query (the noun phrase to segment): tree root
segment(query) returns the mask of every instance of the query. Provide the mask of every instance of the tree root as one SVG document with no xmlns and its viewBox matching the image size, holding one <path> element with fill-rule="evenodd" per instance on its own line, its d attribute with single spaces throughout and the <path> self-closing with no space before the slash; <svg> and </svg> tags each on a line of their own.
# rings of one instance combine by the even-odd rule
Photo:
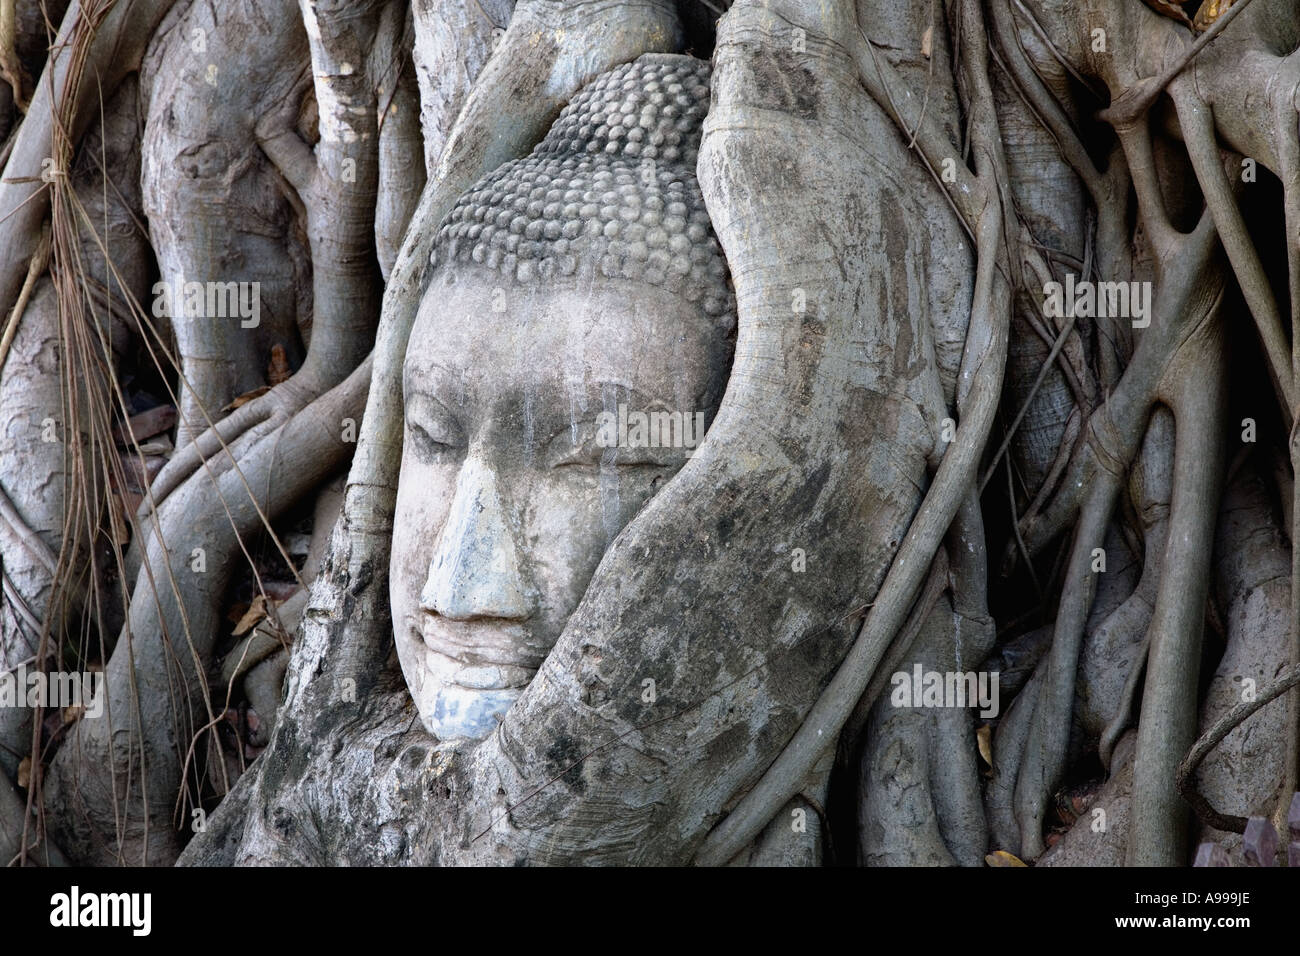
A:
<svg viewBox="0 0 1300 956">
<path fill-rule="evenodd" d="M 1127 850 L 1128 865 L 1178 866 L 1186 861 L 1186 805 L 1180 801 L 1173 780 L 1178 758 L 1195 737 L 1197 713 L 1196 701 L 1205 605 L 1209 589 L 1210 565 L 1224 459 L 1223 434 L 1226 423 L 1226 346 L 1219 321 L 1214 317 L 1170 368 L 1167 396 L 1176 420 L 1175 468 L 1167 541 L 1156 605 L 1149 631 L 1150 647 L 1138 734 L 1133 787 L 1133 820 Z"/>
<path fill-rule="evenodd" d="M 368 360 L 343 382 L 250 450 L 236 469 L 220 477 L 216 489 L 197 487 L 168 504 L 131 602 L 131 618 L 106 668 L 107 705 L 104 720 L 79 722 L 54 759 L 45 789 L 46 805 L 59 808 L 62 826 L 84 813 L 86 822 L 60 840 L 78 860 L 171 862 L 179 850 L 173 823 L 173 806 L 186 770 L 197 715 L 207 712 L 207 725 L 215 725 L 204 676 L 215 633 L 216 608 L 232 565 L 228 555 L 242 539 L 333 472 L 352 449 L 339 439 L 342 420 L 361 416 L 370 369 Z M 180 540 L 182 533 L 195 550 L 165 551 L 156 542 Z M 212 570 L 196 573 L 196 552 Z M 73 793 L 80 794 L 76 807 L 67 805 Z"/>
<path fill-rule="evenodd" d="M 1020 828 L 1019 857 L 1038 857 L 1043 851 L 1042 830 L 1048 799 L 1063 775 L 1068 750 L 1070 722 L 1075 696 L 1075 679 L 1085 626 L 1096 585 L 1093 550 L 1101 546 L 1119 491 L 1120 479 L 1110 472 L 1093 482 L 1078 522 L 1057 616 L 1051 649 L 1043 664 L 1043 678 L 1036 700 L 1024 756 L 1015 784 L 1015 814 Z"/>
<path fill-rule="evenodd" d="M 861 861 L 866 865 L 982 865 L 988 841 L 987 826 L 980 798 L 980 784 L 971 711 L 951 708 L 925 709 L 913 700 L 910 708 L 901 708 L 884 696 L 876 702 L 866 736 L 860 771 L 859 833 Z M 979 640 L 967 643 L 976 633 L 946 599 L 937 604 L 924 625 L 919 644 L 898 671 L 910 677 L 914 664 L 925 671 L 964 672 L 969 660 L 982 656 Z M 990 620 L 984 623 L 991 644 Z"/>
<path fill-rule="evenodd" d="M 1168 536 L 1168 517 L 1172 492 L 1175 425 L 1172 414 L 1162 405 L 1153 413 L 1141 454 L 1130 481 L 1131 493 L 1140 518 L 1144 550 L 1140 579 L 1129 598 L 1107 619 L 1100 630 L 1117 630 L 1139 645 L 1124 660 L 1124 682 L 1117 698 L 1111 697 L 1095 709 L 1109 715 L 1104 727 L 1100 728 L 1098 755 L 1104 767 L 1110 769 L 1114 748 L 1128 727 L 1150 646 L 1150 625 L 1161 579 Z M 1091 697 L 1092 688 L 1085 679 L 1085 687 Z M 1119 663 L 1110 657 L 1112 668 Z"/>
<path fill-rule="evenodd" d="M 108 98 L 123 78 L 136 70 L 155 26 L 176 0 L 139 0 L 133 3 L 105 4 L 100 0 L 71 4 L 52 49 L 58 52 L 47 63 L 0 180 L 0 246 L 0 315 L 10 312 L 27 266 L 39 241 L 41 223 L 48 209 L 49 193 L 42 178 L 42 162 L 49 156 L 56 120 L 70 142 L 78 142 L 104 99 Z"/>
<path fill-rule="evenodd" d="M 1175 237 L 1171 227 L 1156 227 L 1164 242 L 1158 261 L 1162 281 L 1157 285 L 1152 320 L 1109 403 L 1098 409 L 1089 420 L 1090 440 L 1072 463 L 1062 490 L 1044 515 L 1034 518 L 1023 530 L 1031 553 L 1041 546 L 1072 516 L 1074 502 L 1083 499 L 1056 621 L 1052 648 L 1045 663 L 1047 670 L 1035 707 L 1035 719 L 1015 787 L 1021 856 L 1038 857 L 1043 851 L 1042 828 L 1048 800 L 1064 773 L 1080 648 L 1094 590 L 1093 549 L 1101 546 L 1124 476 L 1134 456 L 1163 376 L 1184 342 L 1216 308 L 1222 286 L 1221 270 L 1211 268 L 1214 234 L 1211 216 L 1206 212 L 1193 233 Z M 1129 133 L 1125 145 L 1140 157 L 1142 144 L 1150 141 L 1142 132 Z M 1154 203 L 1143 176 L 1135 169 L 1135 183 L 1139 183 L 1139 198 Z M 1164 220 L 1162 205 L 1147 209 L 1147 219 L 1155 224 Z"/>
<path fill-rule="evenodd" d="M 1001 270 L 1006 265 L 1004 213 L 994 184 L 1003 169 L 987 77 L 977 63 L 968 74 L 984 80 L 976 89 L 980 108 L 977 143 L 982 150 L 980 190 L 986 204 L 976 221 L 977 275 L 961 383 L 971 382 L 967 393 L 957 396 L 962 414 L 956 438 L 945 453 L 933 483 L 913 521 L 853 645 L 828 686 L 772 766 L 721 824 L 714 828 L 696 853 L 696 864 L 706 865 L 731 858 L 791 796 L 821 755 L 835 740 L 902 624 L 934 554 L 975 479 L 979 463 L 996 412 L 1005 364 L 1011 291 Z M 970 38 L 982 34 L 978 13 L 967 4 L 963 33 Z M 869 40 L 857 50 L 860 74 L 866 75 L 864 53 L 869 53 Z"/>
<path fill-rule="evenodd" d="M 1251 0 L 1239 0 L 1228 10 L 1179 57 L 1158 75 L 1132 84 L 1104 110 L 1100 112 L 1098 118 L 1118 127 L 1131 125 L 1147 112 L 1165 88 L 1178 78 L 1199 53 L 1224 31 L 1232 20 L 1246 9 Z"/>
<path fill-rule="evenodd" d="M 1213 109 L 1189 86 L 1180 81 L 1171 91 L 1184 134 L 1184 141 L 1206 203 L 1259 333 L 1284 413 L 1289 425 L 1296 403 L 1296 389 L 1291 367 L 1291 360 L 1280 312 L 1262 263 L 1250 237 L 1226 175 L 1216 139 Z"/>
<path fill-rule="evenodd" d="M 222 665 L 221 682 L 229 695 L 246 674 L 264 660 L 285 647 L 282 635 L 294 631 L 305 610 L 310 592 L 305 588 L 295 593 L 282 604 L 272 610 L 275 620 L 269 616 L 255 626 L 250 634 L 236 645 L 227 655 Z"/>
</svg>

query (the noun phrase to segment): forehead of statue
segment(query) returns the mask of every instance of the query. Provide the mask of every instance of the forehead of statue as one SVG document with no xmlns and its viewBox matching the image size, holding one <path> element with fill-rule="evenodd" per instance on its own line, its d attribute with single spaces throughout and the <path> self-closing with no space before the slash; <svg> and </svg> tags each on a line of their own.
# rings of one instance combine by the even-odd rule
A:
<svg viewBox="0 0 1300 956">
<path fill-rule="evenodd" d="M 409 342 L 403 375 L 407 401 L 419 394 L 434 396 L 442 404 L 489 407 L 527 395 L 570 412 L 569 404 L 602 406 L 619 389 L 638 400 L 662 402 L 683 410 L 692 408 L 719 383 L 729 362 L 731 343 L 722 329 L 698 305 L 662 288 L 619 279 L 567 277 L 543 284 L 502 283 L 493 271 L 457 266 L 440 270 L 423 298 Z"/>
</svg>

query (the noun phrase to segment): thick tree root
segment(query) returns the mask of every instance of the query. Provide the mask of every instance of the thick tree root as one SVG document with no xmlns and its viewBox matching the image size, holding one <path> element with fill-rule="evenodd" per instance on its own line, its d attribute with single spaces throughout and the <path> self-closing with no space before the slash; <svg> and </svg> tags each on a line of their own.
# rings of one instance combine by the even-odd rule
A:
<svg viewBox="0 0 1300 956">
<path fill-rule="evenodd" d="M 1224 464 L 1223 437 L 1226 424 L 1226 346 L 1217 317 L 1202 327 L 1170 366 L 1165 396 L 1175 415 L 1176 445 L 1169 527 L 1159 589 L 1149 631 L 1150 646 L 1138 735 L 1133 788 L 1133 821 L 1126 855 L 1129 866 L 1178 865 L 1186 861 L 1187 808 L 1175 789 L 1174 774 L 1179 761 L 1195 737 L 1201 644 L 1217 509 Z"/>
</svg>

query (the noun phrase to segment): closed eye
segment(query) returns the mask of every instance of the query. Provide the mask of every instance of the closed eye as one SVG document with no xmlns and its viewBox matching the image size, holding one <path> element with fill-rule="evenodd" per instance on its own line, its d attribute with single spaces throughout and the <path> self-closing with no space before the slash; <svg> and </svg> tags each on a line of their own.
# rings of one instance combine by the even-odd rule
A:
<svg viewBox="0 0 1300 956">
<path fill-rule="evenodd" d="M 406 423 L 408 436 L 418 454 L 427 459 L 435 460 L 457 452 L 464 448 L 465 444 L 461 430 L 449 413 L 439 403 L 422 402 L 408 412 Z"/>
<path fill-rule="evenodd" d="M 556 469 L 567 469 L 594 474 L 613 468 L 621 470 L 656 470 L 680 467 L 686 460 L 683 449 L 666 447 L 650 448 L 635 448 L 612 445 L 604 442 L 595 422 L 586 422 L 570 427 L 565 427 L 553 437 L 546 447 L 546 466 Z"/>
</svg>

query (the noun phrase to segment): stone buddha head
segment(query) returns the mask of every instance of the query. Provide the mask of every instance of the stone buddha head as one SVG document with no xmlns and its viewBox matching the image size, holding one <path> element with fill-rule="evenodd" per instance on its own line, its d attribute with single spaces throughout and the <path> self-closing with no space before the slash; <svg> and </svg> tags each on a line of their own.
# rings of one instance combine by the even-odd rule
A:
<svg viewBox="0 0 1300 956">
<path fill-rule="evenodd" d="M 531 155 L 500 167 L 461 198 L 442 225 L 434 247 L 431 278 L 409 340 L 403 373 L 405 432 L 391 561 L 391 604 L 397 650 L 408 686 L 425 726 L 443 741 L 487 736 L 527 685 L 557 640 L 614 537 L 689 458 L 722 397 L 734 347 L 735 308 L 722 251 L 713 233 L 694 173 L 702 122 L 708 107 L 709 65 L 689 56 L 647 55 L 598 77 L 575 96 Z"/>
</svg>

